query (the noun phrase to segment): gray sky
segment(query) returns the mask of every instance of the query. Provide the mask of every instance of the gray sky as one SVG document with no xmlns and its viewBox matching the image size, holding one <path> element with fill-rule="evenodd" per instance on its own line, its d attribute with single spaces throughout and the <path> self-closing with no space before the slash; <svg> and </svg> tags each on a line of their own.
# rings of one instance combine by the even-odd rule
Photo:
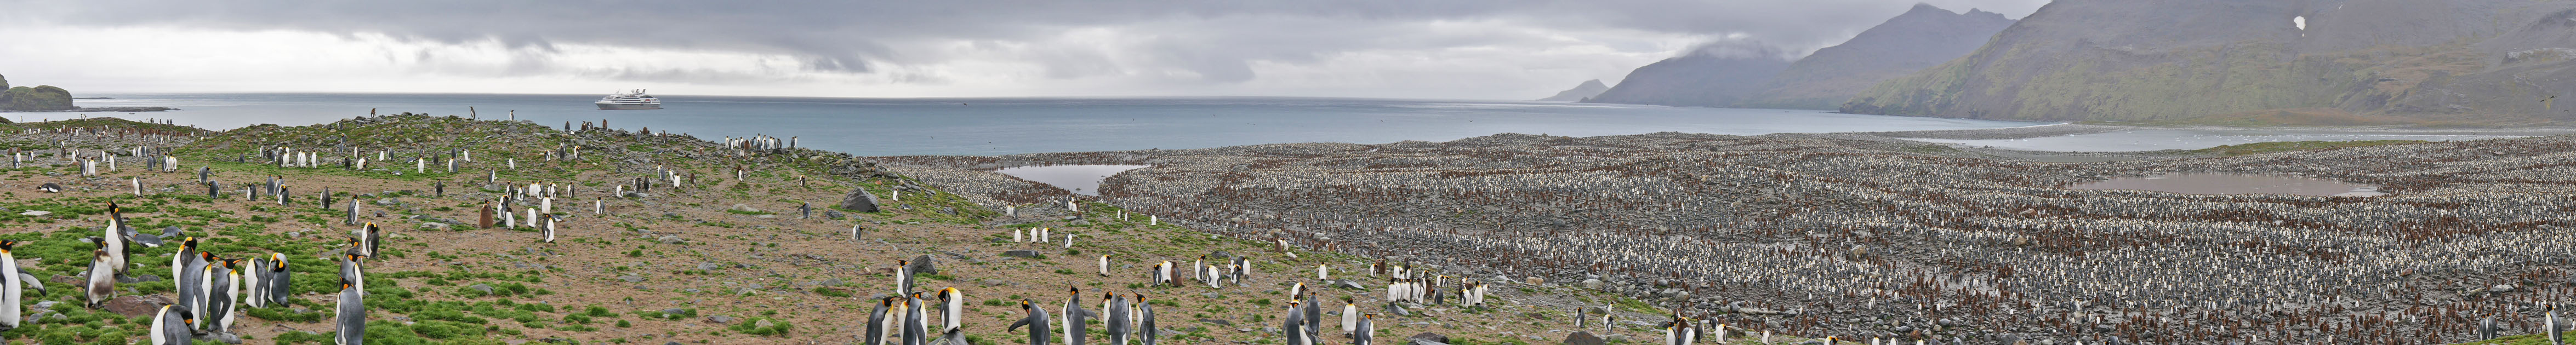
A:
<svg viewBox="0 0 2576 345">
<path fill-rule="evenodd" d="M 1711 41 L 1759 41 L 1797 55 L 1837 43 L 1922 1 L 1954 11 L 1978 8 L 2019 19 L 2047 0 L 1073 0 L 1007 1 L 560 1 L 0 0 L 1 72 L 12 84 L 64 86 L 77 92 L 223 92 L 250 91 L 578 93 L 647 87 L 664 94 L 895 97 L 1235 95 L 1495 99 L 1537 98 L 1595 77 L 1613 83 L 1631 69 Z"/>
</svg>

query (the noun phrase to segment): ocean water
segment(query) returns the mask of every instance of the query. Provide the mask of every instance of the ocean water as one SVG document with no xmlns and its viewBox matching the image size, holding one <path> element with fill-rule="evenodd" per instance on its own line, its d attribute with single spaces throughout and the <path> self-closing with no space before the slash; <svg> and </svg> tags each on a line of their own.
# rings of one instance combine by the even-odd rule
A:
<svg viewBox="0 0 2576 345">
<path fill-rule="evenodd" d="M 862 155 L 989 155 L 1025 153 L 1196 148 L 1295 142 L 1385 143 L 1409 140 L 1442 141 L 1504 133 L 1588 136 L 1675 132 L 1751 135 L 1757 134 L 1969 129 L 2032 126 L 2040 123 L 1843 114 L 1803 110 L 1739 109 L 1532 102 L 1254 97 L 1121 98 L 953 98 L 907 99 L 663 96 L 665 110 L 598 110 L 591 104 L 599 95 L 388 94 L 269 93 L 265 94 L 82 94 L 113 99 L 76 101 L 83 107 L 166 106 L 183 110 L 145 113 L 91 113 L 87 116 L 166 119 L 207 129 L 229 129 L 259 124 L 308 125 L 368 114 L 370 108 L 384 114 L 407 112 L 465 116 L 471 106 L 485 119 L 505 118 L 515 109 L 518 119 L 549 125 L 605 120 L 614 128 L 680 132 L 711 140 L 760 134 L 798 138 L 799 146 Z M 72 118 L 80 113 L 8 113 L 12 121 Z"/>
</svg>

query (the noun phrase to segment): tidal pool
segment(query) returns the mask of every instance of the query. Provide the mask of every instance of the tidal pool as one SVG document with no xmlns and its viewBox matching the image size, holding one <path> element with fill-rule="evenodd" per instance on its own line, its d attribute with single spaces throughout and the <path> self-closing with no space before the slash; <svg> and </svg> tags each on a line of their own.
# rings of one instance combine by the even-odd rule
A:
<svg viewBox="0 0 2576 345">
<path fill-rule="evenodd" d="M 1107 177 L 1124 171 L 1150 167 L 1150 165 L 1055 165 L 1051 166 L 1031 166 L 1006 168 L 995 171 L 998 173 L 1045 184 L 1070 191 L 1077 194 L 1097 196 L 1099 186 Z"/>
<path fill-rule="evenodd" d="M 2364 197 L 2386 195 L 2377 191 L 2377 186 L 2299 176 L 2221 173 L 2184 173 L 2180 174 L 2166 174 L 2142 177 L 2126 177 L 2073 185 L 2069 189 L 2090 190 L 2137 190 L 2192 194 L 2278 194 L 2312 196 L 2349 196 Z"/>
</svg>

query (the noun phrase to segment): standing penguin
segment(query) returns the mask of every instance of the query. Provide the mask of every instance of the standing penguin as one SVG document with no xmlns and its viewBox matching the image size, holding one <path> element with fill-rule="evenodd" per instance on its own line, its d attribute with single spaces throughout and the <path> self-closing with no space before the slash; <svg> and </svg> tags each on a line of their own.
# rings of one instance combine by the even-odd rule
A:
<svg viewBox="0 0 2576 345">
<path fill-rule="evenodd" d="M 260 288 L 268 289 L 264 296 L 270 300 L 266 304 L 282 306 L 287 305 L 292 294 L 290 290 L 290 282 L 287 258 L 284 254 L 272 252 L 266 268 L 270 273 L 261 280 L 266 286 Z"/>
<path fill-rule="evenodd" d="M 938 297 L 942 302 L 941 314 L 942 329 L 957 329 L 962 327 L 963 311 L 965 300 L 961 290 L 952 287 L 943 289 Z"/>
<path fill-rule="evenodd" d="M 898 303 L 898 308 L 906 310 L 902 317 L 900 325 L 900 345 L 924 345 L 926 334 L 920 330 L 924 327 L 922 316 L 912 311 L 917 309 L 919 300 L 917 294 L 904 301 Z"/>
<path fill-rule="evenodd" d="M 340 261 L 341 267 L 340 273 L 343 280 L 349 281 L 357 291 L 361 295 L 365 294 L 365 283 L 363 269 L 361 260 L 368 256 L 358 255 L 343 255 Z"/>
<path fill-rule="evenodd" d="M 209 278 L 204 275 L 211 254 L 198 252 L 198 258 L 188 260 L 188 265 L 175 281 L 174 289 L 178 298 L 176 302 L 192 315 L 204 315 L 205 309 L 205 291 L 203 285 L 205 280 Z M 190 325 L 194 327 L 202 327 L 202 323 Z"/>
<path fill-rule="evenodd" d="M 1102 255 L 1099 257 L 1098 264 L 1099 269 L 1098 272 L 1099 276 L 1104 277 L 1108 276 L 1109 263 L 1110 255 Z"/>
<path fill-rule="evenodd" d="M 201 278 L 195 288 L 200 305 L 192 312 L 203 320 L 196 325 L 201 329 L 209 329 L 218 325 L 216 321 L 222 313 L 226 313 L 230 305 L 229 294 L 220 290 L 232 284 L 226 267 L 231 260 L 217 259 L 210 259 L 208 263 L 201 268 L 199 274 Z"/>
<path fill-rule="evenodd" d="M 210 270 L 216 272 L 210 286 L 218 291 L 210 294 L 210 309 L 215 313 L 204 316 L 205 320 L 213 331 L 220 333 L 228 333 L 232 324 L 237 320 L 238 306 L 241 300 L 241 274 L 239 264 L 242 260 L 234 259 L 225 261 L 220 269 L 210 265 Z"/>
<path fill-rule="evenodd" d="M 115 282 L 113 269 L 108 266 L 112 260 L 110 256 L 105 249 L 98 249 L 94 251 L 94 259 L 87 274 L 88 278 L 83 290 L 87 307 L 94 309 L 101 308 L 104 302 L 114 297 L 114 286 Z"/>
<path fill-rule="evenodd" d="M 109 256 L 107 265 L 114 275 L 124 275 L 128 270 L 127 243 L 129 239 L 126 235 L 131 228 L 125 221 L 121 214 L 121 207 L 114 202 L 110 202 L 108 209 L 110 224 L 104 228 L 105 234 L 99 243 L 102 248 Z"/>
<path fill-rule="evenodd" d="M 363 304 L 363 295 L 357 286 L 349 280 L 343 279 L 340 284 L 340 292 L 337 301 L 335 321 L 335 329 L 337 333 L 334 339 L 335 345 L 361 345 L 363 341 L 366 318 L 366 310 Z"/>
<path fill-rule="evenodd" d="M 895 269 L 895 274 L 897 282 L 896 291 L 894 291 L 894 296 L 904 296 L 910 294 L 913 289 L 913 277 L 909 269 L 910 267 L 908 260 L 899 259 Z"/>
<path fill-rule="evenodd" d="M 362 256 L 371 257 L 376 256 L 380 245 L 381 230 L 375 223 L 369 222 L 364 225 L 353 244 L 358 252 L 354 254 Z"/>
<path fill-rule="evenodd" d="M 1283 345 L 1314 345 L 1311 333 L 1306 331 L 1308 322 L 1299 301 L 1293 300 L 1289 302 L 1287 314 L 1281 317 L 1282 322 L 1280 329 L 1286 339 Z"/>
<path fill-rule="evenodd" d="M 921 339 L 918 341 L 926 344 L 929 340 L 930 325 L 928 319 L 930 317 L 928 312 L 929 304 L 919 293 L 914 293 L 909 299 L 911 308 L 907 311 L 907 316 L 913 320 L 914 325 L 911 331 L 920 334 Z"/>
<path fill-rule="evenodd" d="M 1341 310 L 1341 329 L 1346 337 L 1353 337 L 1357 328 L 1359 315 L 1352 298 L 1346 296 L 1343 299 L 1345 303 L 1345 307 Z"/>
<path fill-rule="evenodd" d="M 1357 323 L 1357 331 L 1351 336 L 1352 340 L 1352 345 L 1369 345 L 1373 342 L 1374 332 L 1372 321 L 1375 314 L 1366 314 Z"/>
<path fill-rule="evenodd" d="M 544 217 L 543 225 L 541 229 L 543 243 L 552 243 L 556 240 L 557 218 L 551 215 L 548 215 Z"/>
<path fill-rule="evenodd" d="M 881 345 L 886 337 L 887 328 L 884 322 L 894 297 L 879 298 L 879 303 L 872 311 L 866 320 L 865 330 L 861 337 L 861 345 Z"/>
<path fill-rule="evenodd" d="M 173 254 L 172 258 L 170 279 L 177 279 L 182 276 L 191 265 L 190 260 L 196 259 L 199 255 L 197 245 L 197 240 L 193 237 L 188 237 L 181 242 L 178 250 Z"/>
<path fill-rule="evenodd" d="M 2561 340 L 2561 337 L 2566 337 L 2566 333 L 2568 329 L 2565 324 L 2558 324 L 2558 304 L 2548 304 L 2548 312 L 2543 313 L 2543 326 L 2550 337 L 2550 345 L 2566 345 L 2566 340 Z M 18 296 L 10 296 L 10 299 L 18 299 Z"/>
<path fill-rule="evenodd" d="M 43 290 L 42 282 L 20 270 L 13 253 L 14 247 L 21 243 L 17 241 L 0 240 L 0 282 L 0 297 L 0 330 L 15 329 L 23 326 L 23 289 L 35 287 L 42 296 Z"/>
<path fill-rule="evenodd" d="M 1143 345 L 1156 345 L 1159 337 L 1159 331 L 1156 326 L 1152 304 L 1148 303 L 1145 295 L 1138 293 L 1134 295 L 1134 304 L 1138 310 L 1136 316 L 1139 321 L 1134 324 L 1141 337 Z"/>
<path fill-rule="evenodd" d="M 1069 287 L 1069 298 L 1063 307 L 1062 332 L 1064 332 L 1064 345 L 1083 345 L 1087 337 L 1087 328 L 1086 319 L 1097 316 L 1081 308 L 1079 287 Z"/>
<path fill-rule="evenodd" d="M 1103 298 L 1106 303 L 1103 309 L 1106 315 L 1104 319 L 1105 325 L 1105 332 L 1109 339 L 1108 345 L 1127 345 L 1131 331 L 1131 318 L 1132 308 L 1124 297 L 1104 292 Z"/>
<path fill-rule="evenodd" d="M 1036 306 L 1029 301 L 1024 300 L 1019 304 L 1027 316 L 1020 320 L 1016 321 L 1008 327 L 1005 331 L 1014 331 L 1023 326 L 1030 327 L 1028 345 L 1048 345 L 1051 332 L 1049 325 L 1049 317 L 1044 308 Z"/>
<path fill-rule="evenodd" d="M 242 298 L 236 300 L 241 304 L 250 308 L 267 308 L 269 299 L 265 296 L 267 291 L 264 280 L 270 271 L 266 269 L 268 257 L 257 257 L 249 260 L 235 270 L 241 274 L 237 280 L 241 284 Z"/>
<path fill-rule="evenodd" d="M 1320 334 L 1321 317 L 1320 310 L 1321 304 L 1316 299 L 1316 294 L 1311 293 L 1303 294 L 1302 303 L 1305 306 L 1304 313 L 1307 317 L 1305 333 L 1310 337 Z"/>
<path fill-rule="evenodd" d="M 193 318 L 184 310 L 172 305 L 164 305 L 156 312 L 148 333 L 150 344 L 155 345 L 186 345 L 191 344 Z"/>
</svg>

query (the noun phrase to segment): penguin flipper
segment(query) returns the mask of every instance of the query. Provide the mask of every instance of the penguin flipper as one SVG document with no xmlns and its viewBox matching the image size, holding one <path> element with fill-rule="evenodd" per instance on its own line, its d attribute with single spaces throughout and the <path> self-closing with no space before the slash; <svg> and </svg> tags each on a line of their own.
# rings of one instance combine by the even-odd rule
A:
<svg viewBox="0 0 2576 345">
<path fill-rule="evenodd" d="M 1011 324 L 1005 331 L 1014 331 L 1018 328 L 1029 325 L 1031 322 L 1029 318 L 1023 318 Z"/>
<path fill-rule="evenodd" d="M 22 280 L 26 285 L 37 290 L 39 295 L 45 295 L 47 290 L 43 282 L 31 274 L 23 272 L 20 272 L 17 278 Z"/>
</svg>

